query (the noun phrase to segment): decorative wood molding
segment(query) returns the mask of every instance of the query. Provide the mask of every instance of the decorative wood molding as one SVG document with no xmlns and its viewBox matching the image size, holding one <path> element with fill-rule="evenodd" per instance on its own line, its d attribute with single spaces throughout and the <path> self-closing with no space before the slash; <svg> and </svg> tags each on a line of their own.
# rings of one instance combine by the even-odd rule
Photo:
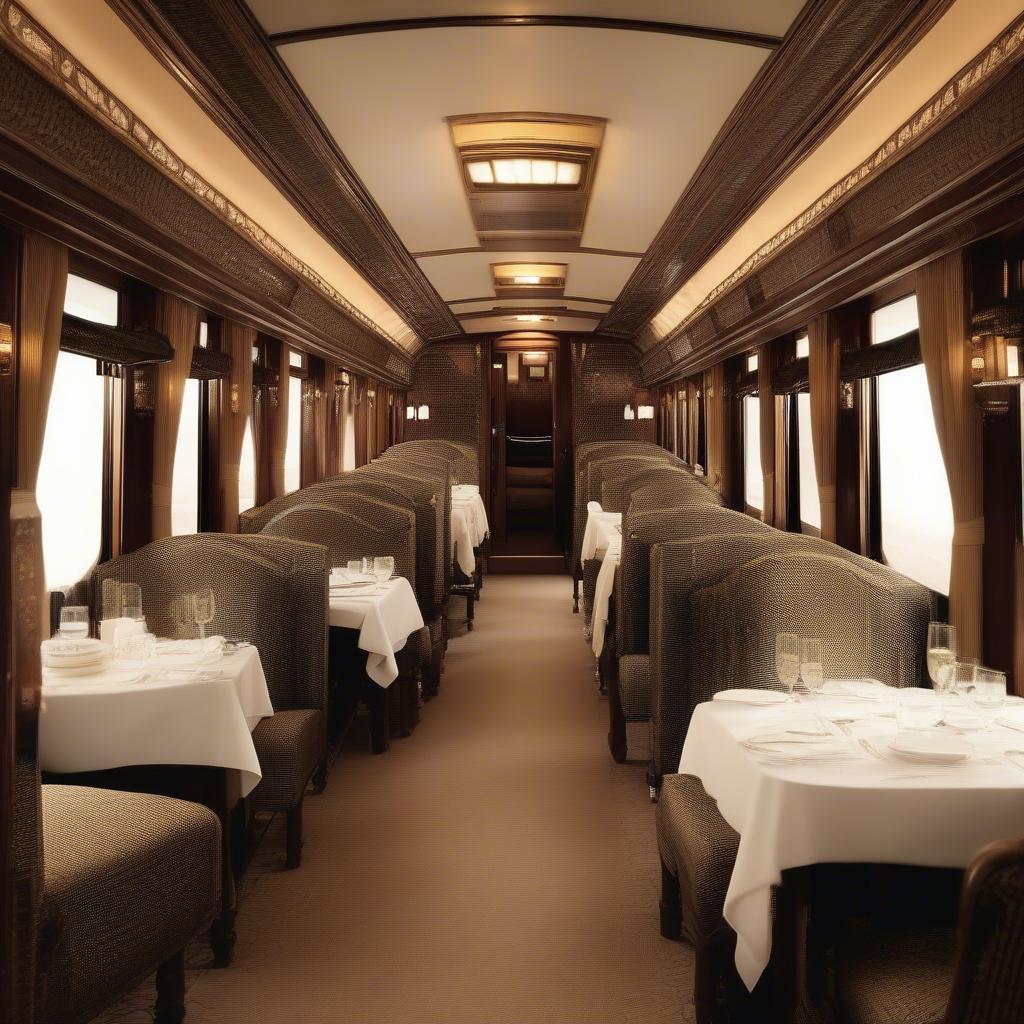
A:
<svg viewBox="0 0 1024 1024">
<path fill-rule="evenodd" d="M 326 240 L 341 251 L 423 340 L 437 340 L 460 335 L 461 328 L 399 238 L 272 47 L 245 4 L 228 0 L 108 0 L 111 6 L 160 62 L 174 74 L 206 113 L 275 184 Z"/>
<path fill-rule="evenodd" d="M 1019 196 L 1024 150 L 1024 14 L 899 129 L 861 169 L 846 177 L 799 218 L 800 228 L 750 264 L 744 277 L 734 278 L 643 359 L 645 380 L 659 381 L 681 372 L 694 372 L 727 355 L 806 324 L 812 316 L 905 273 L 915 265 L 963 245 L 1020 216 L 1024 201 Z"/>
<path fill-rule="evenodd" d="M 612 300 L 581 296 L 564 295 L 557 297 L 564 301 L 570 302 L 574 301 L 592 303 L 598 305 L 609 306 L 612 304 Z M 446 300 L 448 305 L 458 305 L 473 302 L 495 302 L 497 297 L 494 294 L 485 296 L 461 298 L 452 300 Z M 511 298 L 515 296 L 508 296 Z"/>
<path fill-rule="evenodd" d="M 0 0 L 0 192 L 6 199 L 3 215 L 12 226 L 35 228 L 119 271 L 177 293 L 217 314 L 227 316 L 352 366 L 382 370 L 394 381 L 405 382 L 411 373 L 408 355 L 354 317 L 257 243 L 177 177 L 169 175 L 136 135 L 128 136 L 111 117 L 131 125 L 129 113 L 19 10 L 13 26 L 8 17 L 16 5 Z M 101 101 L 111 114 L 98 117 L 96 103 Z"/>
<path fill-rule="evenodd" d="M 780 47 L 767 60 L 716 137 L 685 190 L 601 326 L 602 333 L 632 339 L 780 183 L 843 120 L 870 85 L 907 53 L 950 5 L 951 0 L 811 0 L 800 13 Z"/>
<path fill-rule="evenodd" d="M 578 310 L 563 306 L 558 307 L 542 306 L 525 306 L 523 307 L 497 307 L 487 310 L 469 311 L 455 314 L 459 320 L 467 320 L 491 318 L 511 318 L 524 315 L 539 315 L 556 317 L 569 317 L 579 319 L 601 320 L 603 313 L 589 310 Z"/>
<path fill-rule="evenodd" d="M 471 253 L 514 251 L 535 251 L 528 248 L 523 250 L 521 242 L 506 244 L 493 242 L 488 245 L 481 245 L 415 252 L 411 254 L 414 259 Z M 570 252 L 640 259 L 644 256 L 643 252 L 607 249 L 579 246 L 564 240 L 545 240 L 543 252 Z"/>
<path fill-rule="evenodd" d="M 398 19 L 312 27 L 273 34 L 268 37 L 272 45 L 277 46 L 328 38 L 398 31 L 469 27 L 566 27 L 659 33 L 704 39 L 769 49 L 778 47 L 783 39 L 773 35 L 672 22 L 585 16 L 532 15 L 528 16 L 478 15 Z"/>
</svg>

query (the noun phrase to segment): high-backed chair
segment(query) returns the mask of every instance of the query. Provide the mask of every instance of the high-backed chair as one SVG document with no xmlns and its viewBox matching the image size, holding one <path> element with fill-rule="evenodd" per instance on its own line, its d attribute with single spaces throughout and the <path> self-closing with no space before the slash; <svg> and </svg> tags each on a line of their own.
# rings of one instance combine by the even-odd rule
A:
<svg viewBox="0 0 1024 1024">
<path fill-rule="evenodd" d="M 199 534 L 164 538 L 97 567 L 92 576 L 92 605 L 99 610 L 103 581 L 111 578 L 140 585 L 148 628 L 156 635 L 174 638 L 197 636 L 197 627 L 181 623 L 172 606 L 177 597 L 206 587 L 214 591 L 216 614 L 207 631 L 251 642 L 258 650 L 275 713 L 257 724 L 252 735 L 263 778 L 250 795 L 254 810 L 287 813 L 287 866 L 297 867 L 301 859 L 303 797 L 314 771 L 323 767 L 326 751 L 328 562 L 326 547 L 269 536 Z"/>
<path fill-rule="evenodd" d="M 600 501 L 605 511 L 615 511 L 626 513 L 639 490 L 655 484 L 662 485 L 674 492 L 681 498 L 693 495 L 721 504 L 720 497 L 683 466 L 654 464 L 654 466 L 645 465 L 628 474 L 614 476 L 602 482 Z"/>
<path fill-rule="evenodd" d="M 391 446 L 381 455 L 382 459 L 390 454 L 402 454 L 419 452 L 434 455 L 442 455 L 448 458 L 452 466 L 452 483 L 479 485 L 479 472 L 477 451 L 473 446 L 457 442 L 439 439 L 422 439 L 402 442 Z"/>
<path fill-rule="evenodd" d="M 836 970 L 838 996 L 844 1020 L 850 1024 L 1016 1024 L 1024 1018 L 1024 841 L 1017 838 L 990 843 L 975 856 L 964 877 L 958 926 L 955 930 L 938 928 L 890 931 L 866 930 L 838 950 Z"/>
<path fill-rule="evenodd" d="M 822 639 L 826 675 L 842 678 L 873 678 L 895 686 L 913 686 L 919 681 L 931 608 L 930 592 L 888 569 L 886 578 L 843 559 L 810 551 L 798 553 L 775 553 L 751 559 L 713 585 L 698 588 L 667 606 L 686 605 L 684 643 L 675 643 L 676 656 L 687 661 L 689 686 L 683 711 L 687 726 L 694 707 L 720 690 L 736 687 L 780 688 L 775 673 L 775 638 L 779 629 Z M 710 1021 L 720 980 L 732 977 L 735 936 L 722 917 L 725 896 L 739 840 L 697 778 L 685 775 L 665 775 L 657 812 L 657 829 L 662 868 L 662 932 L 669 937 L 684 933 L 696 951 L 694 998 L 699 1023 Z M 666 546 L 654 547 L 652 583 L 656 588 L 663 577 Z M 672 643 L 667 632 L 655 641 L 661 658 Z"/>
</svg>

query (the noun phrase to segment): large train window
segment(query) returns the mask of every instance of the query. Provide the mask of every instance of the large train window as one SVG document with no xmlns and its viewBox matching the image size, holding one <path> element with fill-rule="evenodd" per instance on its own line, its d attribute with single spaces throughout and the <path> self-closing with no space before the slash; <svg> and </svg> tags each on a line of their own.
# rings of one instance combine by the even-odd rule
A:
<svg viewBox="0 0 1024 1024">
<path fill-rule="evenodd" d="M 354 413 L 351 387 L 346 387 L 343 392 L 341 411 L 342 470 L 346 472 L 356 469 L 355 444 L 355 434 Z"/>
<path fill-rule="evenodd" d="M 172 534 L 194 534 L 198 529 L 198 487 L 200 467 L 200 401 L 201 383 L 195 379 L 187 379 L 184 385 L 180 418 L 176 444 L 172 485 L 171 518 Z"/>
<path fill-rule="evenodd" d="M 56 363 L 37 484 L 37 502 L 42 515 L 42 536 L 47 589 L 59 589 L 77 582 L 90 570 L 100 553 L 102 541 L 106 379 L 98 374 L 96 360 L 60 351 Z M 96 322 L 116 326 L 118 313 L 118 295 L 115 289 L 69 274 L 64 312 Z"/>
<path fill-rule="evenodd" d="M 757 396 L 748 395 L 743 398 L 744 462 L 744 498 L 746 507 L 760 513 L 764 508 L 764 491 L 760 452 L 760 421 L 759 400 Z"/>
<path fill-rule="evenodd" d="M 947 478 L 937 436 L 924 365 L 919 365 L 881 375 L 876 381 L 879 464 L 878 488 L 881 513 L 881 545 L 884 560 L 901 572 L 936 591 L 948 594 L 953 528 L 953 516 Z M 872 313 L 872 343 L 881 343 L 915 330 L 918 325 L 916 299 L 911 295 Z"/>
<path fill-rule="evenodd" d="M 297 376 L 289 376 L 288 418 L 284 473 L 284 486 L 286 492 L 294 491 L 301 486 L 301 451 L 303 379 Z"/>
<path fill-rule="evenodd" d="M 256 474 L 255 453 L 251 418 L 249 418 L 244 432 L 239 471 L 239 512 L 245 512 L 256 505 Z"/>
</svg>

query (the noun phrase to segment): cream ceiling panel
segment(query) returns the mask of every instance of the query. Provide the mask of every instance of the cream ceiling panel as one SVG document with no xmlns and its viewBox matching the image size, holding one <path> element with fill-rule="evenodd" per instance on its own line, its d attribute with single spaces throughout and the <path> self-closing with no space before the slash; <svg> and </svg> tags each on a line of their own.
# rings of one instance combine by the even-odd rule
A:
<svg viewBox="0 0 1024 1024">
<path fill-rule="evenodd" d="M 551 331 L 581 333 L 594 331 L 598 321 L 591 319 L 576 318 L 569 316 L 558 316 L 553 323 L 516 323 L 507 316 L 496 316 L 462 321 L 463 330 L 468 334 L 491 333 L 505 333 L 524 330 L 537 331 Z"/>
<path fill-rule="evenodd" d="M 557 15 L 607 17 L 669 22 L 769 34 L 783 35 L 802 5 L 803 0 L 642 0 L 633 0 L 628 5 L 619 0 L 433 0 L 428 6 L 420 0 L 347 0 L 343 5 L 334 0 L 300 0 L 283 4 L 280 0 L 249 0 L 249 5 L 268 33 L 320 26 L 412 18 L 478 15 Z"/>
<path fill-rule="evenodd" d="M 479 312 L 492 309 L 496 306 L 523 309 L 569 307 L 569 309 L 603 314 L 609 308 L 607 304 L 581 301 L 561 298 L 551 299 L 489 299 L 482 301 L 452 303 L 451 309 L 456 316 L 469 312 Z"/>
<path fill-rule="evenodd" d="M 318 233 L 265 176 L 201 110 L 180 84 L 139 41 L 103 0 L 23 0 L 25 8 L 149 126 L 174 152 L 296 256 L 315 270 L 362 312 L 403 345 L 415 344 L 416 336 L 392 308 L 337 251 Z"/>
<path fill-rule="evenodd" d="M 584 246 L 638 252 L 648 247 L 728 114 L 768 55 L 765 49 L 655 33 L 550 27 L 542 28 L 450 28 L 347 36 L 286 45 L 279 52 L 408 248 L 414 252 L 464 247 L 476 242 L 445 116 L 523 110 L 589 115 L 609 118 L 583 237 Z"/>
<path fill-rule="evenodd" d="M 538 258 L 536 253 L 513 253 L 471 252 L 420 258 L 417 262 L 445 301 L 493 294 L 493 283 L 490 266 L 492 262 L 524 261 Z M 568 264 L 565 294 L 613 300 L 638 262 L 636 258 L 572 252 L 559 254 L 559 261 Z"/>
</svg>

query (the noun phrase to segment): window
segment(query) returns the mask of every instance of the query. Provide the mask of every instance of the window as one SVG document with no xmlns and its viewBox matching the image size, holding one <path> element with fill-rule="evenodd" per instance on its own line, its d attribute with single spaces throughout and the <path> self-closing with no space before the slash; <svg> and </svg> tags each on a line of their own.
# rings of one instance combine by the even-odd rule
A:
<svg viewBox="0 0 1024 1024">
<path fill-rule="evenodd" d="M 796 338 L 796 347 L 795 354 L 797 359 L 809 357 L 809 337 L 806 333 Z"/>
<path fill-rule="evenodd" d="M 303 380 L 292 375 L 289 379 L 288 420 L 284 472 L 285 476 L 284 483 L 286 492 L 294 491 L 301 486 L 301 451 Z"/>
<path fill-rule="evenodd" d="M 947 478 L 937 436 L 924 365 L 919 365 L 881 375 L 876 379 L 879 468 L 878 492 L 881 512 L 881 540 L 883 560 L 897 570 L 938 592 L 948 593 L 953 527 L 953 516 Z M 908 297 L 872 313 L 872 344 L 902 336 L 918 327 L 915 296 Z"/>
<path fill-rule="evenodd" d="M 243 512 L 253 508 L 256 502 L 255 489 L 255 455 L 251 416 L 244 431 L 239 470 L 239 512 Z"/>
<path fill-rule="evenodd" d="M 751 372 L 757 371 L 758 367 L 758 355 L 755 353 L 746 356 L 746 369 L 748 373 Z"/>
<path fill-rule="evenodd" d="M 171 514 L 171 527 L 173 535 L 197 533 L 198 528 L 198 493 L 200 466 L 200 404 L 201 384 L 197 379 L 187 379 L 184 386 L 181 411 L 176 444 L 172 485 Z"/>
<path fill-rule="evenodd" d="M 811 420 L 810 395 L 806 393 L 800 393 L 796 396 L 797 404 L 797 428 L 799 475 L 800 515 L 802 532 L 820 535 L 821 519 L 813 447 Z"/>
<path fill-rule="evenodd" d="M 342 470 L 346 472 L 356 468 L 355 445 L 354 412 L 352 401 L 352 387 L 347 387 L 343 390 L 341 416 L 342 422 L 341 428 L 342 434 Z"/>
<path fill-rule="evenodd" d="M 57 357 L 37 484 L 37 501 L 42 517 L 42 534 L 46 587 L 52 591 L 77 583 L 90 569 L 100 554 L 102 544 L 106 382 L 98 373 L 95 360 L 61 351 Z M 111 326 L 117 323 L 118 293 L 112 288 L 69 274 L 64 309 L 69 314 Z"/>
<path fill-rule="evenodd" d="M 744 396 L 743 401 L 744 443 L 744 493 L 746 506 L 760 512 L 764 510 L 764 501 L 763 478 L 760 457 L 760 423 L 759 400 L 758 396 Z"/>
</svg>

